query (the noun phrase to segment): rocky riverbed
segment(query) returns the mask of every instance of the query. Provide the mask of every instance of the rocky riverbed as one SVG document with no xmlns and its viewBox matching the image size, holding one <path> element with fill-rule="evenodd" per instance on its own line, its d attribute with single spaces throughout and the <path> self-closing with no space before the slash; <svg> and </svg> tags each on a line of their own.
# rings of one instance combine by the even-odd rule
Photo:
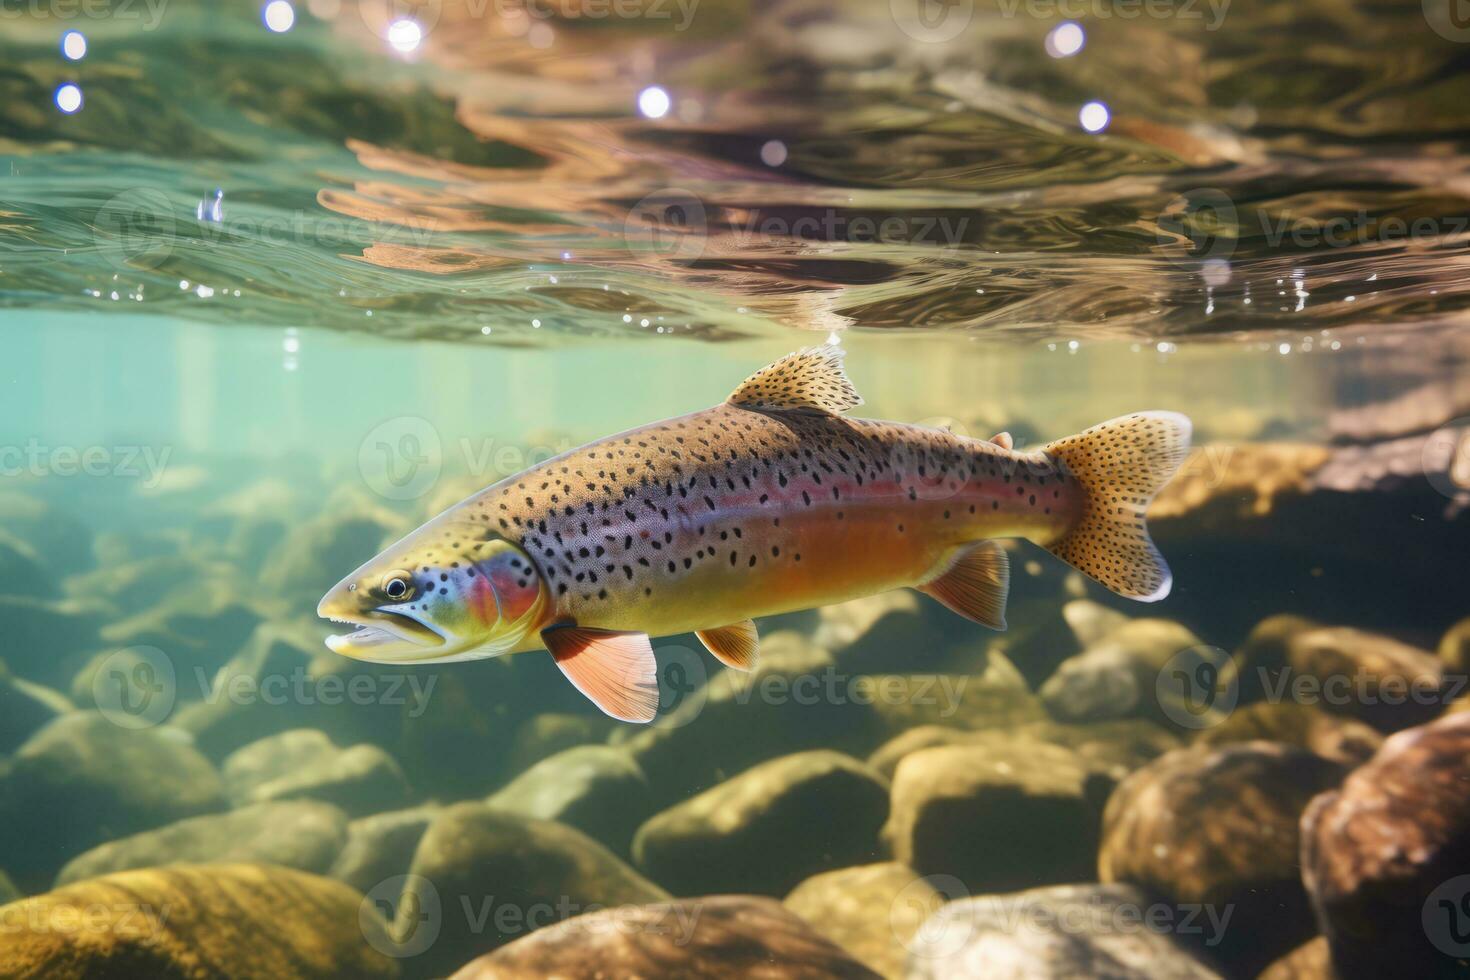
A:
<svg viewBox="0 0 1470 980">
<path fill-rule="evenodd" d="M 0 500 L 0 620 L 7 626 L 0 703 L 0 953 L 8 977 L 341 977 L 741 976 L 937 978 L 1463 976 L 1470 947 L 1470 717 L 1463 692 L 1470 645 L 1470 600 L 1427 617 L 1360 603 L 1380 574 L 1389 595 L 1444 590 L 1464 559 L 1462 520 L 1408 562 L 1399 549 L 1372 573 L 1368 544 L 1316 549 L 1318 532 L 1432 503 L 1405 483 L 1321 479 L 1332 453 L 1284 444 L 1242 448 L 1227 483 L 1185 474 L 1159 502 L 1160 544 L 1177 559 L 1181 598 L 1153 609 L 1108 599 L 1035 549 L 1016 547 L 1010 633 L 986 634 L 915 593 L 896 593 L 763 623 L 762 661 L 751 675 L 721 669 L 689 636 L 658 642 L 664 710 L 653 726 L 621 726 L 595 713 L 543 656 L 403 669 L 356 663 L 328 654 L 312 606 L 327 584 L 424 516 L 294 478 L 258 480 L 226 495 L 224 471 L 150 499 L 151 527 L 93 527 L 84 502 L 9 491 Z M 1279 588 L 1311 554 L 1310 590 Z"/>
</svg>

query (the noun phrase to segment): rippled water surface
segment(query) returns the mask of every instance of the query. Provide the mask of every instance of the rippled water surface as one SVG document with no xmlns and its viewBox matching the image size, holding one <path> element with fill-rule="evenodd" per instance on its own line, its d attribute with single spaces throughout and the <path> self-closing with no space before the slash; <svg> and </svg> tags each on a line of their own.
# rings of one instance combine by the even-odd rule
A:
<svg viewBox="0 0 1470 980">
<path fill-rule="evenodd" d="M 5 197 L 0 295 L 6 306 L 97 311 L 105 303 L 211 321 L 320 326 L 387 336 L 539 344 L 580 336 L 658 332 L 719 338 L 768 332 L 773 324 L 823 331 L 847 327 L 973 332 L 981 337 L 1158 340 L 1437 328 L 1457 322 L 1465 291 L 1464 45 L 1433 31 L 1418 4 L 1184 4 L 1170 16 L 1086 16 L 1085 46 L 1073 57 L 1049 58 L 1045 38 L 1058 21 L 1053 4 L 939 4 L 926 20 L 896 3 L 756 3 L 652 4 L 641 17 L 528 16 L 515 4 L 440 2 L 422 8 L 423 43 L 401 55 L 379 38 L 387 8 L 322 0 L 286 34 L 270 34 L 253 4 L 200 5 L 173 0 L 153 20 L 141 4 L 107 20 L 12 18 L 5 23 Z M 89 28 L 89 54 L 74 67 L 57 57 L 59 28 Z M 51 105 L 54 86 L 75 78 L 86 109 L 65 117 Z M 660 119 L 638 113 L 639 92 L 658 85 L 671 105 Z M 1080 107 L 1097 100 L 1112 114 L 1105 133 L 1083 131 Z"/>
</svg>

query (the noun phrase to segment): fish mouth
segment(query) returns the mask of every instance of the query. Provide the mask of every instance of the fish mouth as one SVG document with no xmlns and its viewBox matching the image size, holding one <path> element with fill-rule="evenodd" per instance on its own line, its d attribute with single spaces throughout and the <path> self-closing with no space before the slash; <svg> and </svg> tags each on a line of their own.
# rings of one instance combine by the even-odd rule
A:
<svg viewBox="0 0 1470 980">
<path fill-rule="evenodd" d="M 445 646 L 446 640 L 440 633 L 409 615 L 391 610 L 377 609 L 354 613 L 351 617 L 323 614 L 330 621 L 358 627 L 350 633 L 331 635 L 325 641 L 328 648 L 341 655 L 364 660 L 389 662 L 433 657 L 437 648 Z"/>
</svg>

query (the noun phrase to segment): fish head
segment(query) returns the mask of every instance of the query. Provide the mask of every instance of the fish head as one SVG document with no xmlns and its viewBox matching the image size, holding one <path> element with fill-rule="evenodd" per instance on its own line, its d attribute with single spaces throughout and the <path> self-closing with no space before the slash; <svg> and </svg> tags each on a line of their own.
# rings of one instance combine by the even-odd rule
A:
<svg viewBox="0 0 1470 980">
<path fill-rule="evenodd" d="M 542 576 L 527 554 L 517 545 L 479 525 L 435 521 L 415 531 L 345 577 L 322 598 L 317 610 L 320 617 L 358 627 L 355 631 L 328 637 L 327 646 L 338 654 L 365 661 L 395 663 L 488 657 L 516 649 L 541 623 L 548 599 Z"/>
</svg>

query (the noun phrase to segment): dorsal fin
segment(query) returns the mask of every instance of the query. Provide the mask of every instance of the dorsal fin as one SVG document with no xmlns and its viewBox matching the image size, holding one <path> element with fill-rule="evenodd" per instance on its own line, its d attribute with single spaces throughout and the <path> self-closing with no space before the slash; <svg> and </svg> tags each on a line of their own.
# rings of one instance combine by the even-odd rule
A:
<svg viewBox="0 0 1470 980">
<path fill-rule="evenodd" d="M 787 356 L 753 374 L 728 397 L 727 403 L 751 409 L 774 411 L 802 411 L 838 414 L 863 403 L 842 369 L 843 349 L 834 343 L 802 350 Z"/>
</svg>

